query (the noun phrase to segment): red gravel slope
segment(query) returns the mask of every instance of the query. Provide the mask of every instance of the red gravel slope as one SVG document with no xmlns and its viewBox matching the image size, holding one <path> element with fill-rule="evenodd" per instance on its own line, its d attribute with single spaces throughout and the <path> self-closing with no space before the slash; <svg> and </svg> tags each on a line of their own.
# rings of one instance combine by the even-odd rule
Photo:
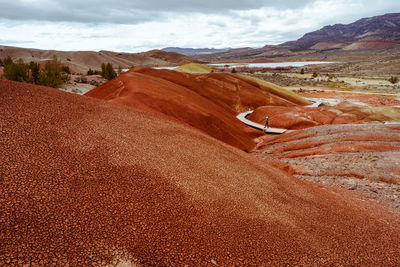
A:
<svg viewBox="0 0 400 267">
<path fill-rule="evenodd" d="M 0 130 L 0 265 L 21 265 L 28 263 L 44 266 L 89 265 L 100 265 L 137 262 L 147 265 L 210 265 L 214 262 L 220 265 L 331 265 L 400 265 L 400 218 L 379 206 L 353 198 L 344 191 L 331 189 L 298 180 L 239 150 L 192 129 L 146 112 L 52 89 L 0 80 Z"/>
<path fill-rule="evenodd" d="M 108 100 L 111 102 L 134 107 L 163 114 L 170 118 L 203 131 L 213 137 L 243 150 L 251 150 L 255 145 L 253 139 L 262 133 L 252 130 L 236 119 L 237 112 L 265 105 L 275 105 L 292 106 L 296 104 L 283 98 L 263 90 L 254 82 L 236 75 L 215 73 L 200 75 L 196 75 L 166 70 L 158 70 L 147 68 L 137 68 L 101 86 L 90 91 L 86 95 L 96 98 Z"/>
<path fill-rule="evenodd" d="M 359 124 L 331 125 L 314 127 L 293 132 L 274 137 L 266 137 L 264 141 L 260 143 L 255 155 L 266 160 L 270 163 L 289 172 L 299 178 L 307 180 L 330 184 L 365 193 L 371 198 L 379 201 L 388 200 L 388 205 L 395 208 L 396 212 L 400 212 L 400 124 L 372 124 Z"/>
</svg>

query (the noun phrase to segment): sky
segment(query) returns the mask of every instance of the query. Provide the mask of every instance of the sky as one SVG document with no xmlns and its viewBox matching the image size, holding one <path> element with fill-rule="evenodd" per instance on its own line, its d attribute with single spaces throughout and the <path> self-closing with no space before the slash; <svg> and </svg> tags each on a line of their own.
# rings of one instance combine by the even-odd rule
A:
<svg viewBox="0 0 400 267">
<path fill-rule="evenodd" d="M 63 50 L 67 51 L 86 50 L 94 51 L 107 50 L 125 52 L 139 52 L 173 46 L 198 48 L 261 47 L 267 44 L 277 44 L 297 39 L 308 32 L 316 30 L 326 25 L 351 23 L 361 18 L 400 12 L 400 0 L 394 0 L 274 0 L 149 0 L 32 0 L 0 0 L 0 45 L 45 49 Z"/>
</svg>

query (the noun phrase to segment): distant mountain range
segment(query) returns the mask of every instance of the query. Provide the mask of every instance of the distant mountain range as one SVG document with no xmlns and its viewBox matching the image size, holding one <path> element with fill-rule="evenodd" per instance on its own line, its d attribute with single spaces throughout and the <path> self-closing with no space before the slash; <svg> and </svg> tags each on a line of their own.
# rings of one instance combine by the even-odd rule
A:
<svg viewBox="0 0 400 267">
<path fill-rule="evenodd" d="M 167 47 L 160 50 L 167 52 L 175 52 L 191 56 L 191 55 L 195 55 L 208 54 L 224 52 L 230 50 L 230 48 L 219 49 L 211 48 L 198 48 L 200 49 L 193 48 L 189 48 L 171 47 Z"/>
<path fill-rule="evenodd" d="M 384 15 L 361 19 L 353 23 L 345 25 L 343 24 L 338 24 L 326 26 L 319 30 L 305 34 L 304 36 L 296 41 L 287 42 L 279 46 L 288 48 L 293 51 L 298 51 L 311 49 L 320 43 L 329 43 L 334 44 L 338 48 L 348 45 L 355 42 L 380 41 L 391 43 L 400 43 L 400 13 L 393 13 Z"/>
<path fill-rule="evenodd" d="M 251 59 L 269 58 L 287 56 L 292 56 L 317 53 L 325 52 L 334 53 L 348 53 L 352 51 L 367 51 L 400 49 L 400 13 L 393 13 L 369 18 L 364 18 L 350 24 L 337 24 L 323 27 L 322 29 L 312 32 L 306 34 L 298 40 L 288 42 L 278 45 L 267 45 L 262 48 L 239 48 L 212 54 L 200 55 L 195 55 L 196 58 L 207 61 Z"/>
</svg>

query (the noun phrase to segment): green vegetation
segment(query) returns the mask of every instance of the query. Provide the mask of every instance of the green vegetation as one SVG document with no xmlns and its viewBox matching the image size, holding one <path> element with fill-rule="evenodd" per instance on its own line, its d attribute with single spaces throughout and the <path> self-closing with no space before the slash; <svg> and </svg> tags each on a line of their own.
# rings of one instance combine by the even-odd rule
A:
<svg viewBox="0 0 400 267">
<path fill-rule="evenodd" d="M 28 63 L 30 64 L 25 64 L 21 58 L 15 63 L 9 56 L 3 60 L 4 69 L 4 73 L 3 75 L 6 79 L 20 82 L 24 82 L 53 87 L 58 87 L 69 79 L 70 69 L 66 66 L 62 66 L 55 56 L 54 56 L 52 60 L 46 63 L 42 70 L 40 68 L 40 64 L 33 62 Z"/>
<path fill-rule="evenodd" d="M 106 63 L 108 64 L 103 63 L 102 64 L 101 68 L 102 68 L 101 74 L 105 79 L 110 80 L 111 80 L 117 77 L 117 74 L 114 69 L 111 63 Z"/>
<path fill-rule="evenodd" d="M 101 71 L 97 70 L 92 70 L 90 67 L 88 71 L 87 72 L 88 77 L 89 76 L 94 75 L 101 75 Z"/>
<path fill-rule="evenodd" d="M 69 80 L 69 68 L 64 68 L 54 55 L 53 60 L 52 60 L 46 63 L 42 71 L 40 72 L 39 77 L 39 84 L 42 85 L 53 87 L 57 87 Z"/>
<path fill-rule="evenodd" d="M 302 73 L 302 76 L 305 72 L 303 68 L 302 68 L 300 72 L 301 75 Z"/>
<path fill-rule="evenodd" d="M 237 73 L 236 69 L 234 68 L 233 67 L 231 73 Z"/>
<path fill-rule="evenodd" d="M 393 85 L 394 84 L 398 83 L 398 78 L 394 76 L 393 75 L 390 79 L 389 77 L 389 83 L 390 81 Z"/>
<path fill-rule="evenodd" d="M 313 77 L 314 78 L 318 77 L 318 73 L 317 72 L 313 72 L 312 78 Z"/>
</svg>

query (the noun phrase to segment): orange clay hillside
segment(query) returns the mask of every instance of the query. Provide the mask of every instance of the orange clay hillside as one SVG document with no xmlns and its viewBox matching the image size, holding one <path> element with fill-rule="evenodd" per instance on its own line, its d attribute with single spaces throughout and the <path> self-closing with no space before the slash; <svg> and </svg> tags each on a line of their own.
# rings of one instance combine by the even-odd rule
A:
<svg viewBox="0 0 400 267">
<path fill-rule="evenodd" d="M 400 108 L 396 107 L 379 107 L 357 106 L 325 106 L 312 108 L 308 107 L 295 106 L 291 107 L 282 107 L 264 106 L 256 109 L 252 114 L 247 117 L 248 119 L 258 123 L 263 123 L 266 116 L 270 116 L 270 126 L 272 127 L 290 129 L 301 129 L 320 125 L 343 124 L 356 124 L 376 122 L 400 121 Z"/>
<path fill-rule="evenodd" d="M 322 265 L 400 266 L 400 217 L 380 205 L 358 199 L 347 191 L 301 181 L 240 150 L 225 144 L 198 131 L 151 113 L 87 97 L 62 92 L 55 89 L 0 80 L 0 100 L 0 120 L 0 266 L 128 266 L 132 265 L 155 266 L 264 266 L 318 266 Z"/>
<path fill-rule="evenodd" d="M 86 96 L 107 100 L 114 103 L 130 106 L 145 110 L 163 114 L 175 120 L 198 129 L 224 142 L 244 150 L 251 150 L 255 145 L 253 139 L 261 134 L 249 128 L 235 118 L 239 112 L 265 105 L 290 106 L 310 104 L 307 100 L 291 92 L 277 86 L 273 87 L 254 79 L 232 74 L 222 73 L 214 73 L 197 75 L 167 70 L 157 70 L 149 68 L 136 68 L 87 93 Z"/>
</svg>

